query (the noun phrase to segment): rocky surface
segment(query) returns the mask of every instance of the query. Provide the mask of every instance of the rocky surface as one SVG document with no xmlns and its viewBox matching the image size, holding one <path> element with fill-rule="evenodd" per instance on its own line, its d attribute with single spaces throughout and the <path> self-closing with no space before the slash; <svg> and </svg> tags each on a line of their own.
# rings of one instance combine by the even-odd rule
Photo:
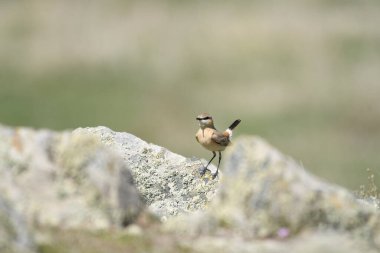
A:
<svg viewBox="0 0 380 253">
<path fill-rule="evenodd" d="M 36 248 L 33 237 L 29 232 L 29 230 L 23 216 L 21 215 L 0 195 L 0 252 L 5 253 L 31 253 L 36 252 Z"/>
<path fill-rule="evenodd" d="M 380 216 L 377 197 L 371 193 L 371 201 L 356 198 L 351 192 L 339 186 L 328 183 L 310 174 L 290 158 L 284 155 L 260 138 L 251 136 L 240 137 L 227 149 L 221 175 L 215 180 L 211 180 L 210 172 L 201 178 L 198 171 L 203 161 L 183 157 L 164 148 L 146 142 L 130 134 L 115 132 L 106 127 L 84 128 L 59 133 L 47 130 L 35 130 L 27 128 L 12 128 L 0 126 L 0 251 L 20 253 L 37 251 L 23 219 L 39 234 L 37 241 L 40 252 L 55 252 L 54 249 L 68 248 L 68 252 L 162 252 L 162 248 L 167 252 L 262 252 L 277 253 L 286 251 L 303 253 L 332 252 L 380 252 Z M 85 232 L 105 228 L 105 236 Z M 151 212 L 161 218 L 162 223 L 150 218 Z M 134 222 L 125 229 L 119 229 Z"/>
<path fill-rule="evenodd" d="M 170 216 L 180 213 L 204 209 L 207 203 L 212 199 L 219 184 L 219 179 L 212 180 L 208 172 L 204 178 L 200 178 L 198 169 L 202 166 L 202 162 L 198 159 L 190 159 L 171 152 L 165 148 L 152 144 L 146 142 L 135 136 L 128 133 L 119 132 L 115 132 L 105 127 L 97 127 L 95 128 L 86 128 L 74 130 L 74 133 L 89 133 L 99 137 L 101 142 L 122 156 L 126 165 L 132 172 L 137 187 L 147 204 L 154 213 L 165 219 Z M 211 164 L 210 169 L 214 171 L 216 168 Z"/>
<path fill-rule="evenodd" d="M 295 236 L 309 229 L 344 232 L 357 235 L 365 240 L 380 248 L 380 212 L 374 206 L 356 199 L 352 193 L 341 187 L 327 183 L 310 174 L 291 159 L 281 153 L 261 139 L 256 137 L 242 137 L 238 139 L 225 157 L 224 176 L 220 190 L 210 206 L 205 212 L 195 214 L 174 219 L 166 225 L 178 232 L 181 228 L 184 233 L 196 236 L 217 236 L 225 233 L 253 239 L 264 238 L 286 238 Z"/>
<path fill-rule="evenodd" d="M 207 253 L 217 253 L 221 252 L 226 253 L 263 253 L 282 253 L 286 252 L 297 253 L 374 253 L 380 252 L 376 248 L 372 247 L 369 243 L 359 238 L 346 233 L 330 231 L 308 231 L 300 235 L 283 240 L 275 239 L 271 238 L 263 240 L 253 239 L 244 239 L 244 236 L 240 235 L 208 236 L 203 236 L 196 239 L 197 240 L 192 239 L 183 242 L 183 247 L 187 247 L 188 252 Z"/>
<path fill-rule="evenodd" d="M 14 128 L 0 127 L 0 190 L 20 213 L 24 214 L 29 224 L 56 226 L 64 228 L 106 228 L 112 226 L 121 226 L 132 222 L 139 213 L 143 206 L 140 196 L 134 185 L 132 175 L 121 158 L 107 148 L 92 135 L 67 132 L 58 133 L 47 130 L 36 131 L 28 128 Z"/>
</svg>

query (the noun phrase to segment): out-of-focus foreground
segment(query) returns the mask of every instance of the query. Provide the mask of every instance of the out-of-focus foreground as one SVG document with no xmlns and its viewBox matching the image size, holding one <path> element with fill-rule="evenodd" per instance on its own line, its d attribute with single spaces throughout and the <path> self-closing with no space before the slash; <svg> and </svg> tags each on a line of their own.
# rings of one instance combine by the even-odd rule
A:
<svg viewBox="0 0 380 253">
<path fill-rule="evenodd" d="M 256 134 L 264 137 L 321 176 L 354 189 L 366 181 L 366 168 L 371 168 L 375 174 L 380 162 L 380 84 L 380 5 L 378 1 L 367 0 L 359 1 L 166 1 L 34 1 L 0 1 L 0 123 L 60 129 L 103 124 L 119 131 L 127 131 L 186 156 L 199 156 L 208 158 L 210 154 L 193 140 L 197 126 L 195 115 L 206 110 L 213 115 L 219 128 L 224 128 L 236 118 L 242 118 L 236 134 Z"/>
<path fill-rule="evenodd" d="M 5 253 L 55 253 L 150 252 L 155 253 L 166 252 L 229 253 L 258 252 L 277 253 L 286 251 L 307 253 L 324 252 L 345 253 L 380 252 L 380 197 L 378 191 L 369 192 L 368 196 L 357 197 L 343 187 L 327 183 L 314 176 L 264 140 L 254 136 L 239 137 L 224 157 L 223 171 L 213 180 L 210 171 L 200 176 L 201 160 L 187 158 L 171 152 L 163 147 L 148 143 L 128 133 L 113 131 L 107 127 L 80 128 L 73 131 L 57 132 L 24 128 L 8 128 L 0 125 L 0 252 Z"/>
</svg>

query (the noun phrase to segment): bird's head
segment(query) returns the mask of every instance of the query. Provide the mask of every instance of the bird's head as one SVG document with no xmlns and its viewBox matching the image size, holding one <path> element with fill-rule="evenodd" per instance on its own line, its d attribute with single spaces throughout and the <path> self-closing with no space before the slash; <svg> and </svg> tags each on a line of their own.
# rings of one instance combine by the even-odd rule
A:
<svg viewBox="0 0 380 253">
<path fill-rule="evenodd" d="M 196 121 L 197 119 L 199 122 L 200 127 L 203 129 L 208 127 L 212 127 L 213 128 L 214 126 L 212 116 L 207 113 L 202 113 L 196 117 Z"/>
</svg>

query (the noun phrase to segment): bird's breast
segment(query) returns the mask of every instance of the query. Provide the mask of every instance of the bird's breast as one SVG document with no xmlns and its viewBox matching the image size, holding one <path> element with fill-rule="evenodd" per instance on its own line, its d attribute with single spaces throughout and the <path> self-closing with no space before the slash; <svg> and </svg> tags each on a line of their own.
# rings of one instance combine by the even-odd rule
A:
<svg viewBox="0 0 380 253">
<path fill-rule="evenodd" d="M 206 128 L 204 129 L 199 129 L 197 133 L 196 134 L 196 138 L 199 143 L 205 148 L 211 151 L 223 151 L 225 148 L 225 146 L 222 146 L 212 140 L 212 138 L 211 138 L 215 130 L 216 129 Z"/>
</svg>

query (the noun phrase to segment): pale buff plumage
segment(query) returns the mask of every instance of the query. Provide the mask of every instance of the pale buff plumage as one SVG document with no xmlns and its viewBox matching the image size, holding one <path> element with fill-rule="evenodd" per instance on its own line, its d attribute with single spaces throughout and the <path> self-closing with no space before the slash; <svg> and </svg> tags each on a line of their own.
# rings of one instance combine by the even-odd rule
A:
<svg viewBox="0 0 380 253">
<path fill-rule="evenodd" d="M 215 178 L 217 174 L 221 159 L 221 151 L 225 150 L 226 147 L 231 143 L 232 131 L 240 122 L 240 120 L 236 120 L 232 123 L 230 127 L 223 132 L 217 131 L 214 125 L 212 117 L 207 113 L 202 113 L 196 118 L 199 122 L 200 128 L 197 132 L 195 137 L 198 142 L 205 148 L 213 152 L 213 156 L 206 166 L 201 168 L 200 172 L 202 176 L 205 172 L 208 166 L 215 157 L 217 150 L 219 153 L 219 160 L 216 173 L 212 176 Z"/>
</svg>

